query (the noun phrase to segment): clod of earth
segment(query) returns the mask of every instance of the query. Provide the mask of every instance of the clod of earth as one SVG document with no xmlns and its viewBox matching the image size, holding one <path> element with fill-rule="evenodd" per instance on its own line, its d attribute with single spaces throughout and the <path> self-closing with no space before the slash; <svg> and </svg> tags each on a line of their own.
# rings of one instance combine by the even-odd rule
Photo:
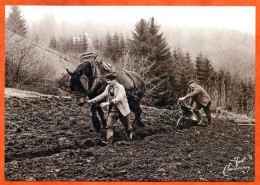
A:
<svg viewBox="0 0 260 185">
<path fill-rule="evenodd" d="M 254 126 L 241 126 L 233 121 L 225 121 L 218 119 L 213 119 L 215 127 L 192 127 L 177 131 L 175 126 L 179 116 L 163 110 L 150 107 L 143 107 L 143 113 L 142 118 L 147 127 L 142 128 L 136 127 L 132 141 L 127 141 L 123 127 L 119 121 L 115 128 L 115 143 L 113 147 L 102 145 L 102 141 L 105 137 L 105 129 L 98 133 L 93 129 L 89 107 L 83 108 L 76 106 L 73 99 L 58 97 L 46 97 L 42 98 L 32 97 L 26 98 L 8 97 L 5 102 L 5 180 L 10 181 L 69 181 L 73 180 L 80 181 L 234 181 L 253 181 L 255 172 L 254 163 Z M 249 172 L 235 171 L 230 171 L 227 176 L 222 175 L 224 168 L 237 157 L 244 161 L 241 165 L 250 167 Z M 133 115 L 130 120 L 133 121 Z"/>
</svg>

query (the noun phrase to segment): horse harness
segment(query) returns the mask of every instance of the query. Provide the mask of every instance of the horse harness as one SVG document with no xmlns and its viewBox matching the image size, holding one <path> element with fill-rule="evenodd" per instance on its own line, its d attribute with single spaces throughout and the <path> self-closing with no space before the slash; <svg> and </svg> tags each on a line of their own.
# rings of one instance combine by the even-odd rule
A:
<svg viewBox="0 0 260 185">
<path fill-rule="evenodd" d="M 123 69 L 120 70 L 123 71 L 130 77 L 134 84 L 134 93 L 136 94 L 137 93 L 135 80 L 134 79 L 130 74 L 129 72 Z"/>
<path fill-rule="evenodd" d="M 97 88 L 99 83 L 101 82 L 99 81 L 104 81 L 103 79 L 96 75 L 96 65 L 92 65 L 94 66 L 92 72 L 93 75 L 89 77 L 88 77 L 84 74 L 83 73 L 80 77 L 80 81 L 87 95 L 89 95 L 93 93 L 96 89 Z M 94 80 L 92 84 L 90 90 L 89 87 L 89 82 L 91 78 L 94 78 Z M 95 63 L 97 63 L 96 61 Z"/>
<path fill-rule="evenodd" d="M 98 65 L 104 69 L 105 70 L 109 72 L 114 72 L 113 67 L 112 69 L 111 65 L 106 64 L 105 66 L 104 61 L 99 61 L 101 62 L 95 62 L 95 64 L 93 66 L 92 74 L 94 74 L 90 77 L 88 77 L 84 74 L 83 73 L 80 77 L 80 81 L 87 95 L 89 95 L 93 93 L 96 89 L 100 83 L 101 82 L 106 82 L 103 78 L 98 76 L 96 73 L 98 72 L 96 70 L 97 66 L 95 65 Z M 122 71 L 130 77 L 133 82 L 134 85 L 134 94 L 129 93 L 127 91 L 127 94 L 141 101 L 141 99 L 135 95 L 133 95 L 138 93 L 137 92 L 136 83 L 134 79 L 129 72 L 123 69 L 119 70 L 115 69 L 118 71 L 122 73 Z M 91 78 L 94 78 L 94 82 L 93 82 L 91 87 L 89 90 L 89 82 Z"/>
</svg>

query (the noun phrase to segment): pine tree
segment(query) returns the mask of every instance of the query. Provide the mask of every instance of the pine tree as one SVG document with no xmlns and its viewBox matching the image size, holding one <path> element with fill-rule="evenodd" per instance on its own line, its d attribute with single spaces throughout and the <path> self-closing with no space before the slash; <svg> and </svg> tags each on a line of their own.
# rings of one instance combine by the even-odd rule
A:
<svg viewBox="0 0 260 185">
<path fill-rule="evenodd" d="M 78 41 L 76 37 L 73 37 L 72 40 L 73 45 L 72 46 L 72 50 L 74 53 L 78 53 Z"/>
<path fill-rule="evenodd" d="M 111 36 L 109 32 L 107 32 L 105 43 L 104 56 L 107 58 L 111 58 L 112 56 L 113 49 L 112 40 Z"/>
<path fill-rule="evenodd" d="M 12 32 L 19 35 L 23 37 L 25 37 L 25 36 L 27 32 L 26 22 L 24 18 L 22 17 L 20 8 L 18 7 L 20 6 L 11 6 L 11 11 L 8 16 L 6 23 L 6 28 Z"/>
<path fill-rule="evenodd" d="M 56 39 L 53 35 L 50 39 L 49 47 L 53 49 L 57 49 L 57 44 Z"/>
<path fill-rule="evenodd" d="M 187 52 L 185 58 L 184 57 L 185 65 L 185 72 L 187 77 L 186 77 L 188 81 L 189 81 L 195 78 L 195 73 L 194 64 L 193 64 L 191 59 L 190 56 L 189 52 Z"/>
<path fill-rule="evenodd" d="M 175 99 L 176 99 L 187 94 L 189 89 L 188 86 L 188 82 L 192 79 L 194 79 L 194 66 L 190 58 L 188 51 L 185 55 L 180 48 L 173 50 L 172 59 L 172 60 L 168 65 L 166 74 L 172 78 L 170 78 L 172 90 L 175 93 L 171 95 L 175 97 Z"/>
<path fill-rule="evenodd" d="M 155 83 L 150 86 L 155 86 L 153 95 L 156 95 L 156 105 L 171 104 L 173 97 L 170 92 L 171 88 L 172 90 L 174 79 L 173 75 L 168 75 L 172 68 L 171 53 L 167 43 L 163 35 L 163 33 L 159 33 L 160 26 L 155 22 L 154 18 L 152 18 L 147 22 L 146 20 L 142 19 L 136 24 L 135 29 L 133 33 L 132 39 L 130 41 L 130 54 L 136 57 L 141 59 L 146 57 L 148 63 L 147 65 L 153 64 L 153 66 L 150 70 L 150 78 L 159 79 L 163 84 L 156 82 Z"/>
<path fill-rule="evenodd" d="M 196 79 L 198 83 L 203 84 L 205 83 L 204 80 L 205 82 L 204 77 L 204 70 L 205 72 L 204 67 L 203 58 L 202 54 L 199 54 L 196 58 L 195 63 Z"/>
<path fill-rule="evenodd" d="M 112 40 L 112 55 L 111 57 L 112 61 L 116 61 L 114 62 L 118 61 L 118 60 L 121 56 L 120 52 L 121 54 L 120 43 L 120 39 L 118 33 L 116 32 L 113 37 Z"/>
<path fill-rule="evenodd" d="M 227 108 L 232 106 L 233 98 L 234 94 L 232 92 L 232 84 L 233 82 L 232 77 L 229 71 L 225 71 L 224 77 L 225 89 L 225 93 L 226 97 L 225 102 L 225 107 Z"/>
<path fill-rule="evenodd" d="M 155 63 L 154 68 L 156 71 L 158 76 L 163 75 L 162 73 L 164 73 L 165 63 L 168 63 L 171 58 L 171 53 L 167 43 L 164 37 L 163 38 L 163 33 L 159 33 L 160 26 L 156 24 L 156 23 L 153 17 L 148 22 L 143 19 L 142 19 L 137 23 L 135 28 L 135 32 L 133 32 L 133 36 L 131 41 L 130 50 L 132 55 L 137 56 L 141 58 L 149 58 L 147 59 L 151 62 L 149 63 Z"/>
<path fill-rule="evenodd" d="M 194 66 L 191 61 L 189 53 L 187 52 L 185 56 L 182 57 L 182 60 L 180 66 L 178 67 L 182 69 L 178 71 L 182 72 L 181 73 L 181 86 L 180 84 L 181 92 L 181 96 L 183 96 L 188 93 L 189 88 L 188 87 L 188 82 L 193 79 L 194 79 Z"/>
<path fill-rule="evenodd" d="M 59 41 L 59 51 L 64 53 L 65 51 L 66 53 L 66 41 L 65 43 L 66 39 L 62 36 L 60 37 L 58 43 Z"/>
<path fill-rule="evenodd" d="M 70 36 L 67 40 L 68 50 L 69 52 L 73 52 L 73 46 L 74 48 L 73 42 L 73 38 L 71 37 Z"/>
<path fill-rule="evenodd" d="M 81 36 L 78 36 L 78 44 L 77 42 L 78 46 L 78 53 L 82 53 L 83 51 L 83 44 L 82 39 L 83 41 L 83 36 L 79 35 Z"/>
<path fill-rule="evenodd" d="M 147 32 L 148 34 L 148 45 L 147 47 L 149 51 L 148 56 L 148 60 L 152 62 L 154 64 L 152 68 L 150 69 L 152 70 L 154 75 L 164 82 L 162 85 L 163 87 L 158 86 L 159 94 L 157 102 L 158 105 L 172 105 L 178 95 L 177 94 L 175 88 L 176 86 L 174 73 L 172 73 L 174 66 L 174 64 L 172 60 L 170 49 L 167 42 L 163 35 L 163 33 L 159 33 L 160 27 L 155 21 L 153 17 L 149 19 Z"/>
<path fill-rule="evenodd" d="M 148 23 L 143 19 L 142 19 L 136 24 L 135 29 L 135 30 L 132 34 L 132 40 L 130 40 L 131 44 L 130 47 L 130 51 L 132 55 L 137 57 L 144 58 L 148 57 L 149 52 L 150 50 L 148 40 L 148 30 L 147 32 L 148 27 Z"/>
<path fill-rule="evenodd" d="M 215 78 L 213 77 L 214 73 L 214 70 L 209 59 L 206 57 L 202 56 L 202 54 L 199 54 L 196 58 L 195 62 L 196 72 L 196 78 L 199 83 L 207 90 L 209 89 L 211 81 Z"/>
<path fill-rule="evenodd" d="M 76 53 L 80 53 L 80 41 L 79 37 L 76 37 L 74 41 L 74 52 Z"/>
<path fill-rule="evenodd" d="M 156 61 L 158 65 L 160 62 L 169 60 L 171 58 L 171 54 L 170 49 L 167 42 L 166 41 L 165 36 L 164 38 L 163 33 L 159 33 L 160 26 L 156 24 L 155 20 L 153 17 L 149 20 L 148 27 L 148 43 L 149 55 L 148 59 L 153 62 L 154 61 Z"/>
<path fill-rule="evenodd" d="M 81 47 L 81 51 L 82 53 L 86 52 L 88 48 L 88 44 L 86 35 L 85 34 L 80 38 L 82 38 L 81 41 L 82 42 Z"/>
<path fill-rule="evenodd" d="M 183 53 L 180 48 L 173 50 L 172 61 L 172 67 L 168 69 L 167 69 L 169 73 L 167 74 L 173 76 L 173 79 L 174 87 L 179 90 L 176 91 L 179 91 L 182 87 L 183 83 L 186 83 L 183 81 L 186 81 L 184 75 L 185 71 L 184 70 L 184 57 Z"/>
<path fill-rule="evenodd" d="M 119 47 L 120 53 L 120 57 L 124 55 L 126 52 L 126 44 L 124 39 L 122 35 L 121 33 Z"/>
<path fill-rule="evenodd" d="M 209 59 L 207 58 L 205 58 L 204 61 L 204 81 L 205 85 L 204 86 L 206 89 L 207 91 L 210 87 L 211 81 L 214 74 L 214 70 Z"/>
<path fill-rule="evenodd" d="M 101 46 L 100 48 L 101 44 L 99 41 L 98 37 L 96 35 L 94 39 L 92 42 L 93 46 L 94 46 L 95 50 L 100 51 L 101 51 Z"/>
<path fill-rule="evenodd" d="M 71 44 L 70 39 L 69 39 L 65 37 L 64 36 L 63 43 L 64 43 L 63 46 L 63 52 L 65 53 L 71 50 Z"/>
<path fill-rule="evenodd" d="M 254 111 L 255 107 L 255 84 L 253 80 L 249 79 L 248 86 L 248 93 L 247 108 L 248 111 L 247 112 L 249 116 L 254 118 L 255 116 L 255 109 Z"/>
</svg>

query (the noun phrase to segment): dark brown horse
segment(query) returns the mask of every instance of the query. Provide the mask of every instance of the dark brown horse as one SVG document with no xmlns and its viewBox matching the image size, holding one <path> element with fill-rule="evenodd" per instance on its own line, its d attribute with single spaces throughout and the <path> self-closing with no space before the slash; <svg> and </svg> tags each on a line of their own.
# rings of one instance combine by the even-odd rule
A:
<svg viewBox="0 0 260 185">
<path fill-rule="evenodd" d="M 140 104 L 145 92 L 145 86 L 144 82 L 141 77 L 137 73 L 125 70 L 114 70 L 109 67 L 106 63 L 100 62 L 95 61 L 95 58 L 90 59 L 81 60 L 81 64 L 76 68 L 74 72 L 71 72 L 67 69 L 68 74 L 71 76 L 70 83 L 70 90 L 75 94 L 76 98 L 76 102 L 79 106 L 83 106 L 87 95 L 90 100 L 102 93 L 107 85 L 105 78 L 105 75 L 113 70 L 117 76 L 117 81 L 125 87 L 127 95 L 129 106 L 131 110 L 135 115 L 134 125 L 139 125 L 137 126 L 143 127 L 144 125 L 141 120 L 141 115 L 142 111 L 140 105 Z M 106 127 L 106 120 L 104 116 L 104 112 L 100 106 L 96 104 L 92 104 L 91 107 L 92 117 L 92 121 L 94 128 L 98 131 L 100 131 L 102 121 L 103 128 Z M 98 118 L 98 113 L 100 118 Z"/>
</svg>

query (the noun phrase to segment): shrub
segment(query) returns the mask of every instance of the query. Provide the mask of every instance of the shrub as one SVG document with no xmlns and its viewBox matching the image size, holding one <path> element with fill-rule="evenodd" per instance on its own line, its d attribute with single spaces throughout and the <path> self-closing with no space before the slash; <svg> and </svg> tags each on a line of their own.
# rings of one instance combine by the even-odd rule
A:
<svg viewBox="0 0 260 185">
<path fill-rule="evenodd" d="M 12 33 L 6 32 L 5 55 L 5 86 L 8 87 L 18 88 L 26 86 L 30 86 L 32 84 L 36 84 L 44 82 L 49 76 L 53 74 L 53 70 L 51 66 L 47 65 L 44 61 L 44 58 L 40 58 L 35 48 L 35 44 L 30 42 L 30 41 Z"/>
</svg>

